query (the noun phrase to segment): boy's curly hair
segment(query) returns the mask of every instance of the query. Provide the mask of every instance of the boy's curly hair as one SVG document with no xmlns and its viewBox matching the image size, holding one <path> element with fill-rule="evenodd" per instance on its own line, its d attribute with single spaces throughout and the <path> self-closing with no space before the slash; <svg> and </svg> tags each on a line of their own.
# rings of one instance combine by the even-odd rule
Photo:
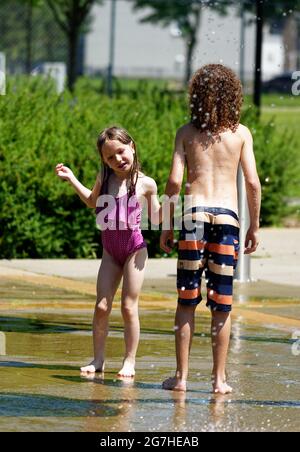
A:
<svg viewBox="0 0 300 452">
<path fill-rule="evenodd" d="M 239 124 L 243 99 L 242 86 L 240 81 L 234 72 L 230 69 L 220 64 L 210 64 L 199 69 L 193 76 L 190 82 L 189 92 L 190 98 L 191 120 L 192 124 L 197 128 L 210 134 L 220 133 L 229 129 L 235 132 Z"/>
</svg>

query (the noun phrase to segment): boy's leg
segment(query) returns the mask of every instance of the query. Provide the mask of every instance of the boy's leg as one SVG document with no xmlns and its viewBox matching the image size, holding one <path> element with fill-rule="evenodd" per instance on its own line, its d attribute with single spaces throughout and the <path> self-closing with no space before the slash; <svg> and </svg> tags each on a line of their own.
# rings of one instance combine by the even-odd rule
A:
<svg viewBox="0 0 300 452">
<path fill-rule="evenodd" d="M 196 305 L 188 306 L 178 303 L 175 320 L 175 330 L 176 352 L 177 367 L 175 376 L 168 379 L 163 382 L 163 388 L 169 390 L 186 391 L 186 385 L 189 367 L 189 357 L 194 331 L 194 321 Z"/>
<path fill-rule="evenodd" d="M 226 364 L 231 332 L 231 313 L 229 312 L 212 311 L 212 319 L 211 330 L 212 338 L 213 364 L 212 380 L 214 393 L 226 394 L 232 392 L 232 388 L 226 384 Z"/>
<path fill-rule="evenodd" d="M 104 372 L 105 341 L 108 333 L 109 317 L 112 307 L 113 300 L 121 280 L 122 274 L 122 269 L 108 253 L 104 249 L 100 268 L 98 273 L 97 286 L 97 298 L 93 321 L 93 334 L 94 354 L 94 358 L 90 365 L 81 368 L 82 373 L 92 373 L 96 371 Z"/>
<path fill-rule="evenodd" d="M 233 277 L 237 262 L 239 246 L 239 224 L 237 220 L 234 216 L 226 214 L 215 216 L 211 236 L 209 240 L 208 247 L 209 254 L 207 276 L 207 304 L 210 308 L 212 313 L 212 337 L 213 359 L 214 363 L 212 375 L 214 392 L 224 394 L 232 392 L 232 388 L 226 384 L 226 363 L 230 339 L 231 327 L 231 313 L 233 298 Z"/>
<path fill-rule="evenodd" d="M 139 342 L 140 332 L 140 327 L 138 307 L 138 301 L 144 280 L 145 270 L 148 255 L 146 247 L 141 249 L 129 257 L 124 266 L 123 275 L 122 302 L 121 309 L 124 323 L 125 354 L 122 368 L 119 372 L 118 375 L 126 377 L 131 377 L 135 375 L 135 360 Z"/>
<path fill-rule="evenodd" d="M 205 243 L 203 239 L 203 234 L 202 221 L 199 225 L 200 234 L 198 234 L 198 226 L 192 233 L 183 226 L 178 246 L 177 284 L 178 298 L 178 303 L 175 320 L 175 330 L 176 352 L 177 367 L 175 377 L 169 378 L 163 382 L 163 388 L 169 390 L 186 391 L 189 363 L 189 357 L 194 331 L 194 320 L 196 307 L 202 301 L 201 292 L 201 277 L 206 264 L 205 247 Z"/>
</svg>

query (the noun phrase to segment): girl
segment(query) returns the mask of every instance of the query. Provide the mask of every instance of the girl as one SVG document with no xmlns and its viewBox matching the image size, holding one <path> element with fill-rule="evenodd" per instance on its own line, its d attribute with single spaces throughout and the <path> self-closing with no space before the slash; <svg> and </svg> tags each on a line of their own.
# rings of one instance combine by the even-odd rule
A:
<svg viewBox="0 0 300 452">
<path fill-rule="evenodd" d="M 104 213 L 102 200 L 113 200 L 114 204 L 102 222 L 102 233 L 103 255 L 97 282 L 97 298 L 94 315 L 93 328 L 94 358 L 90 364 L 81 368 L 82 373 L 104 372 L 105 362 L 105 342 L 108 334 L 109 318 L 114 297 L 123 276 L 123 284 L 121 298 L 121 308 L 124 324 L 125 354 L 122 368 L 117 375 L 125 377 L 133 377 L 135 373 L 135 359 L 139 342 L 140 328 L 138 309 L 138 301 L 144 279 L 145 267 L 147 259 L 147 247 L 140 228 L 142 208 L 147 201 L 149 218 L 156 224 L 160 222 L 161 212 L 157 194 L 157 187 L 154 180 L 144 175 L 140 170 L 135 143 L 126 130 L 116 127 L 111 127 L 104 130 L 98 138 L 97 146 L 102 162 L 102 172 L 97 177 L 92 191 L 85 187 L 77 180 L 72 171 L 61 163 L 56 166 L 56 172 L 57 176 L 69 182 L 73 187 L 83 202 L 90 208 L 97 208 L 96 213 L 100 214 Z"/>
</svg>

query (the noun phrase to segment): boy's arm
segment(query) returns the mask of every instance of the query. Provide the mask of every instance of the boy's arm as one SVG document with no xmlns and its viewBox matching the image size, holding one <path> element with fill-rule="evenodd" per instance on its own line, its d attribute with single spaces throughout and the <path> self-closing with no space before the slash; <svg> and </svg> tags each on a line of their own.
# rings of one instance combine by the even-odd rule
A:
<svg viewBox="0 0 300 452">
<path fill-rule="evenodd" d="M 161 247 L 165 252 L 170 253 L 171 249 L 168 245 L 168 241 L 173 242 L 173 221 L 175 205 L 178 201 L 178 198 L 180 194 L 185 170 L 185 155 L 183 135 L 183 130 L 182 128 L 177 131 L 175 142 L 175 147 L 171 169 L 165 191 L 165 195 L 166 199 L 164 200 L 162 208 L 163 216 L 163 230 L 161 235 L 160 244 Z"/>
<path fill-rule="evenodd" d="M 250 226 L 246 238 L 245 249 L 245 254 L 253 253 L 256 249 L 258 245 L 258 233 L 260 222 L 261 194 L 261 186 L 257 171 L 255 157 L 253 149 L 253 139 L 249 130 L 245 127 L 243 127 L 243 136 L 244 142 L 241 153 L 241 164 L 245 179 L 246 189 L 249 209 L 250 217 Z"/>
<path fill-rule="evenodd" d="M 92 208 L 96 208 L 96 202 L 100 192 L 101 187 L 101 183 L 100 179 L 98 175 L 92 190 L 89 190 L 88 188 L 81 184 L 79 180 L 78 180 L 70 169 L 62 164 L 58 164 L 56 167 L 56 172 L 57 176 L 64 180 L 68 181 L 76 191 L 80 198 L 88 207 Z"/>
</svg>

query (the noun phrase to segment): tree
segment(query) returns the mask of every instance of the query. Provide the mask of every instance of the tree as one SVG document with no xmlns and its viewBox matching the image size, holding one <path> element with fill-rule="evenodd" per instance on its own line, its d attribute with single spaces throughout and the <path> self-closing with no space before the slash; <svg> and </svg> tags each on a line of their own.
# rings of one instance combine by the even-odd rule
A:
<svg viewBox="0 0 300 452">
<path fill-rule="evenodd" d="M 31 18 L 28 22 L 28 16 L 29 0 L 0 0 L 0 28 L 1 32 L 0 51 L 6 53 L 7 70 L 11 73 L 30 72 L 34 67 L 44 61 L 64 61 L 67 59 L 66 42 L 65 36 L 54 20 L 51 12 L 48 6 L 44 1 L 36 2 L 32 4 Z"/>
<path fill-rule="evenodd" d="M 264 4 L 264 0 L 256 0 L 256 49 L 255 66 L 254 89 L 254 103 L 258 109 L 258 114 L 260 113 L 261 101 L 262 77 L 262 59 L 263 37 L 263 31 L 265 16 Z"/>
<path fill-rule="evenodd" d="M 255 14 L 257 26 L 256 49 L 255 79 L 254 96 L 254 103 L 260 110 L 261 102 L 262 72 L 262 57 L 263 35 L 263 27 L 264 23 L 268 23 L 271 25 L 275 22 L 286 22 L 295 12 L 300 11 L 300 0 L 247 0 L 243 0 L 245 8 Z M 286 44 L 284 49 L 288 50 Z"/>
<path fill-rule="evenodd" d="M 103 0 L 46 0 L 47 3 L 52 11 L 54 18 L 67 37 L 68 43 L 68 87 L 72 91 L 77 77 L 78 49 L 80 35 L 84 30 L 84 28 L 87 24 L 92 6 L 96 3 L 101 3 Z"/>
<path fill-rule="evenodd" d="M 267 22 L 271 22 L 278 19 L 284 20 L 288 15 L 300 10 L 300 0 L 260 0 L 264 7 L 265 18 Z M 240 0 L 241 3 L 243 1 L 245 8 L 255 13 L 256 9 L 256 0 Z"/>
<path fill-rule="evenodd" d="M 277 0 L 273 1 L 269 0 L 264 0 L 264 12 L 265 22 L 269 24 L 274 32 L 277 29 L 282 34 L 285 52 L 285 57 L 284 68 L 286 71 L 295 70 L 297 65 L 298 35 L 299 37 L 298 22 L 300 9 L 300 0 Z"/>
<path fill-rule="evenodd" d="M 142 23 L 148 22 L 156 24 L 159 23 L 166 27 L 175 22 L 178 26 L 181 32 L 181 35 L 185 42 L 186 52 L 185 83 L 187 83 L 191 77 L 192 67 L 192 61 L 195 48 L 198 42 L 197 35 L 200 26 L 201 14 L 204 7 L 213 8 L 221 14 L 226 14 L 227 7 L 232 1 L 223 0 L 220 2 L 213 0 L 128 0 L 134 2 L 134 10 L 140 10 L 146 8 L 152 8 L 151 12 L 141 19 Z"/>
<path fill-rule="evenodd" d="M 32 57 L 33 34 L 33 9 L 41 5 L 41 0 L 17 0 L 25 6 L 25 26 L 26 30 L 25 43 L 26 48 L 25 59 L 25 69 L 27 74 L 30 74 L 32 69 L 32 63 L 33 55 Z"/>
</svg>

